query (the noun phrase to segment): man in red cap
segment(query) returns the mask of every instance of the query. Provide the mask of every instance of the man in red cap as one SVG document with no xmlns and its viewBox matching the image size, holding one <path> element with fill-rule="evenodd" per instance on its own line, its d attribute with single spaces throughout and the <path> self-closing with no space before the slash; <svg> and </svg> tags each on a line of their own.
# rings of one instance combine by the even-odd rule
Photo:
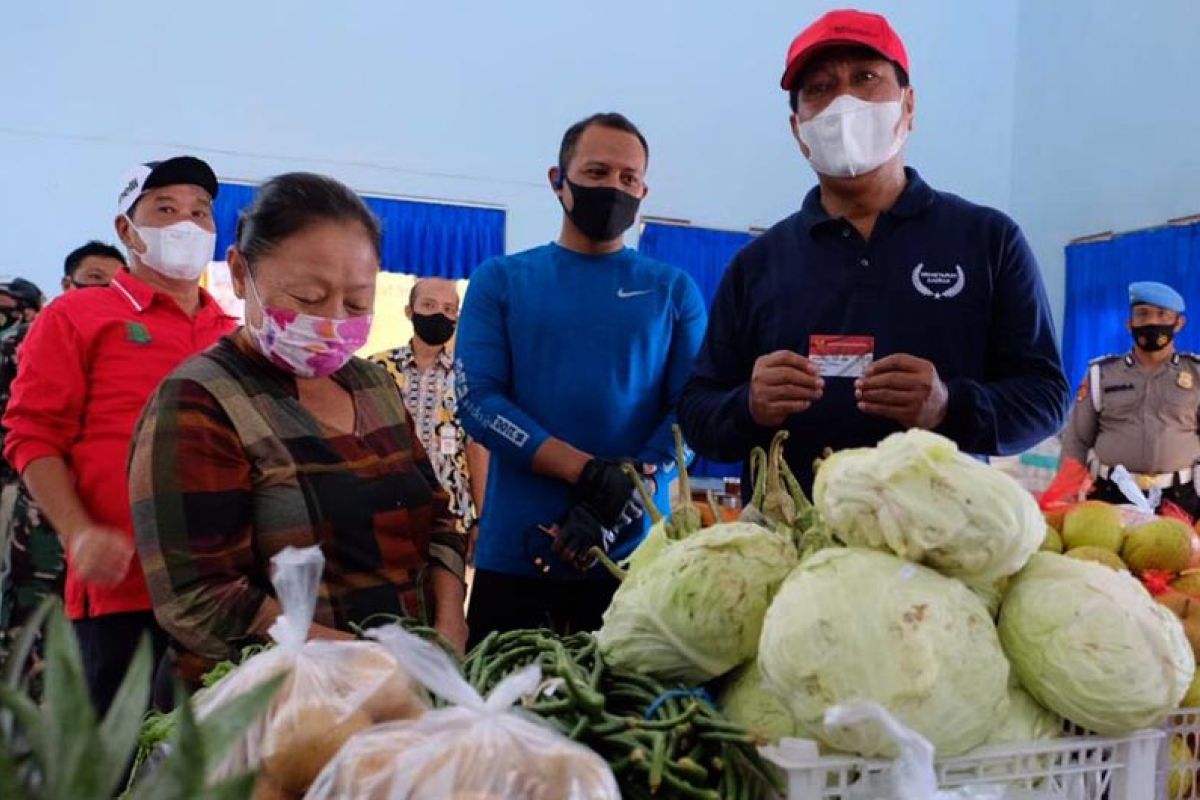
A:
<svg viewBox="0 0 1200 800">
<path fill-rule="evenodd" d="M 38 315 L 24 342 L 5 417 L 4 457 L 20 475 L 60 537 L 67 558 L 66 607 L 80 645 L 93 704 L 102 715 L 113 698 L 142 636 L 149 635 L 159 656 L 166 650 L 165 635 L 155 622 L 143 572 L 135 556 L 126 467 L 130 440 L 140 411 L 161 381 L 186 359 L 213 344 L 237 325 L 197 283 L 213 255 L 216 235 L 211 206 L 218 191 L 218 180 L 208 164 L 198 158 L 183 156 L 136 166 L 120 184 L 114 228 L 131 255 L 129 267 L 116 273 L 109 285 L 63 295 Z"/>
<path fill-rule="evenodd" d="M 908 55 L 900 39 L 883 16 L 848 10 L 829 12 L 795 38 L 789 50 L 781 87 L 790 94 L 792 133 L 820 180 L 798 212 L 753 241 L 734 258 L 714 299 L 706 339 L 678 410 L 688 440 L 699 453 L 723 461 L 744 460 L 754 446 L 765 444 L 779 427 L 789 430 L 787 461 L 806 484 L 811 481 L 813 460 L 824 450 L 873 445 L 892 432 L 916 427 L 942 432 L 971 454 L 1016 453 L 1059 431 L 1070 399 L 1038 266 L 1017 225 L 1002 213 L 932 189 L 904 162 L 903 145 L 913 126 L 915 107 Z"/>
</svg>

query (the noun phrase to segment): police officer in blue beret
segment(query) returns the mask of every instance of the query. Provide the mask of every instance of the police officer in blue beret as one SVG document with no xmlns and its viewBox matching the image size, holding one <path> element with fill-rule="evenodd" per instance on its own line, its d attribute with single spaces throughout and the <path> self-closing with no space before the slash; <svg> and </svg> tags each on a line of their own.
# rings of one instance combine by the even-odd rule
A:
<svg viewBox="0 0 1200 800">
<path fill-rule="evenodd" d="M 1122 466 L 1132 473 L 1143 492 L 1157 486 L 1168 499 L 1195 517 L 1200 513 L 1196 482 L 1200 475 L 1200 435 L 1197 428 L 1200 409 L 1200 355 L 1178 352 L 1173 342 L 1186 323 L 1184 298 L 1173 288 L 1158 282 L 1135 282 L 1129 286 L 1131 313 L 1128 325 L 1135 347 L 1126 355 L 1112 355 L 1093 360 L 1078 393 L 1075 406 L 1063 436 L 1063 458 L 1087 463 L 1095 482 L 1089 497 L 1115 503 L 1128 502 L 1110 478 L 1115 467 Z"/>
</svg>

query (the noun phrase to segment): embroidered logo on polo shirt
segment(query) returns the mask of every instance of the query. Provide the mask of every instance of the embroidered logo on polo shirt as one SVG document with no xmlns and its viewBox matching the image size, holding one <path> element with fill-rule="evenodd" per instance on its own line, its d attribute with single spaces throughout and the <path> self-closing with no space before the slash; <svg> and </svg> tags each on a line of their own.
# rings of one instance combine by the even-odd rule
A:
<svg viewBox="0 0 1200 800">
<path fill-rule="evenodd" d="M 143 345 L 151 343 L 152 339 L 149 331 L 143 323 L 134 321 L 125 322 L 126 335 L 127 341 L 137 344 Z"/>
<path fill-rule="evenodd" d="M 923 262 L 915 266 L 911 276 L 914 287 L 920 295 L 938 300 L 956 297 L 964 290 L 966 282 L 965 272 L 960 265 L 956 265 L 953 272 L 940 272 L 926 269 Z"/>
</svg>

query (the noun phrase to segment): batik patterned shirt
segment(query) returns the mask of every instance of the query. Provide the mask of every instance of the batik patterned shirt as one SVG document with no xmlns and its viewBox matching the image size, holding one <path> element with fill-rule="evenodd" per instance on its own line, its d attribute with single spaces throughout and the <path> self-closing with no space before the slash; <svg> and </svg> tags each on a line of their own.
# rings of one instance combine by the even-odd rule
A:
<svg viewBox="0 0 1200 800">
<path fill-rule="evenodd" d="M 413 418 L 418 435 L 428 454 L 439 481 L 450 496 L 450 508 L 459 520 L 460 531 L 469 530 L 477 520 L 477 512 L 473 500 L 467 454 L 468 438 L 459 420 L 453 354 L 443 348 L 430 368 L 422 372 L 418 368 L 412 347 L 407 345 L 396 349 L 377 354 L 371 359 L 386 368 L 399 389 L 406 408 Z"/>
</svg>

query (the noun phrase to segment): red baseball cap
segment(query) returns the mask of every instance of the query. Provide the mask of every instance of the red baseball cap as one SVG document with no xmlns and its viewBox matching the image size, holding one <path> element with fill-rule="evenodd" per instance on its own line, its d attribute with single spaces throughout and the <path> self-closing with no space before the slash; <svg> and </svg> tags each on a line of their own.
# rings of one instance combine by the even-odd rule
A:
<svg viewBox="0 0 1200 800">
<path fill-rule="evenodd" d="M 828 12 L 799 34 L 792 42 L 789 48 L 785 71 L 781 80 L 781 87 L 789 92 L 799 73 L 819 50 L 832 45 L 861 45 L 876 51 L 904 69 L 905 73 L 909 73 L 909 60 L 902 41 L 883 15 L 848 9 Z"/>
</svg>

